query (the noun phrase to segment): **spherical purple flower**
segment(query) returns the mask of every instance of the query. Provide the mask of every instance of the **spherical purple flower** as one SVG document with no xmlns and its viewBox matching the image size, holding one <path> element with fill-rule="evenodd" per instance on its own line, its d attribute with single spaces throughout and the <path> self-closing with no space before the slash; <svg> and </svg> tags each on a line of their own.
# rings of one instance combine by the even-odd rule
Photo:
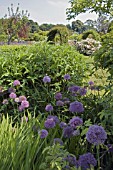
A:
<svg viewBox="0 0 113 170">
<path fill-rule="evenodd" d="M 19 96 L 19 102 L 21 102 L 26 100 L 28 99 L 24 96 Z"/>
<path fill-rule="evenodd" d="M 45 110 L 49 112 L 49 111 L 53 111 L 53 106 L 51 104 L 47 104 L 49 105 L 46 105 Z"/>
<path fill-rule="evenodd" d="M 62 122 L 59 124 L 60 128 L 64 128 L 68 126 L 67 125 L 65 122 Z"/>
<path fill-rule="evenodd" d="M 13 93 L 11 92 L 15 93 L 16 91 L 17 90 L 11 87 L 8 89 L 9 94 L 10 93 Z"/>
<path fill-rule="evenodd" d="M 64 102 L 60 100 L 59 99 L 56 103 L 56 106 L 63 106 L 64 104 Z"/>
<path fill-rule="evenodd" d="M 8 100 L 6 99 L 4 99 L 2 103 L 3 104 L 5 105 L 8 104 Z"/>
<path fill-rule="evenodd" d="M 73 136 L 73 131 L 74 131 L 72 127 L 70 126 L 66 126 L 68 127 L 63 128 L 63 137 L 65 138 L 69 138 Z"/>
<path fill-rule="evenodd" d="M 90 86 L 94 85 L 94 82 L 93 81 L 89 81 L 88 83 Z"/>
<path fill-rule="evenodd" d="M 55 95 L 55 99 L 58 100 L 62 99 L 62 94 L 59 92 L 58 91 Z"/>
<path fill-rule="evenodd" d="M 49 118 L 51 119 L 47 119 L 44 124 L 44 125 L 47 129 L 52 128 L 54 128 L 56 124 L 54 120 L 52 119 L 54 118 Z"/>
<path fill-rule="evenodd" d="M 69 122 L 70 126 L 74 128 L 77 128 L 75 127 L 79 126 L 83 124 L 83 120 L 81 118 L 77 117 L 73 117 Z"/>
<path fill-rule="evenodd" d="M 50 115 L 46 117 L 48 118 L 46 119 L 51 119 L 52 118 L 53 119 L 55 123 L 59 123 L 60 121 L 58 117 L 56 116 Z"/>
<path fill-rule="evenodd" d="M 63 159 L 67 161 L 68 161 L 70 166 L 76 166 L 76 157 L 73 155 L 69 155 L 65 158 Z"/>
<path fill-rule="evenodd" d="M 96 159 L 95 159 L 93 154 L 89 153 L 85 153 L 87 154 L 80 155 L 78 162 L 78 167 L 81 167 L 82 170 L 85 170 L 90 169 L 90 165 L 91 166 L 95 167 L 97 164 L 97 163 Z"/>
<path fill-rule="evenodd" d="M 103 127 L 101 126 L 95 125 L 91 125 L 93 126 L 90 126 L 87 133 L 86 134 L 86 139 L 87 139 L 89 143 L 96 145 L 103 144 L 107 138 L 107 135 Z"/>
<path fill-rule="evenodd" d="M 63 141 L 59 138 L 54 138 L 54 142 L 52 143 L 56 144 L 59 143 L 57 144 L 63 145 Z"/>
<path fill-rule="evenodd" d="M 24 109 L 21 105 L 18 107 L 18 109 L 21 113 Z"/>
<path fill-rule="evenodd" d="M 28 108 L 29 106 L 29 102 L 26 100 L 22 101 L 21 104 L 22 108 Z"/>
<path fill-rule="evenodd" d="M 15 99 L 16 98 L 16 94 L 13 92 L 11 92 L 9 96 L 10 98 Z"/>
<path fill-rule="evenodd" d="M 14 80 L 13 85 L 14 86 L 19 86 L 20 85 L 20 81 L 18 80 Z"/>
<path fill-rule="evenodd" d="M 78 130 L 74 130 L 72 134 L 73 136 L 77 136 L 80 135 L 80 131 Z"/>
<path fill-rule="evenodd" d="M 66 80 L 70 80 L 71 78 L 69 74 L 65 74 L 67 75 L 64 75 L 64 79 Z"/>
<path fill-rule="evenodd" d="M 43 129 L 39 131 L 40 138 L 46 138 L 48 135 L 48 131 L 44 129 Z"/>
<path fill-rule="evenodd" d="M 45 77 L 44 75 L 43 82 L 46 83 L 50 83 L 51 82 L 51 78 L 50 77 L 46 75 Z"/>
<path fill-rule="evenodd" d="M 69 92 L 74 93 L 78 92 L 80 88 L 81 87 L 73 85 L 69 87 L 68 90 Z"/>
<path fill-rule="evenodd" d="M 87 91 L 87 89 L 85 88 L 80 88 L 79 90 L 79 94 L 82 96 L 86 95 Z"/>
<path fill-rule="evenodd" d="M 84 111 L 83 104 L 80 102 L 76 101 L 71 103 L 70 104 L 69 111 L 72 112 L 78 112 L 79 113 Z"/>
</svg>

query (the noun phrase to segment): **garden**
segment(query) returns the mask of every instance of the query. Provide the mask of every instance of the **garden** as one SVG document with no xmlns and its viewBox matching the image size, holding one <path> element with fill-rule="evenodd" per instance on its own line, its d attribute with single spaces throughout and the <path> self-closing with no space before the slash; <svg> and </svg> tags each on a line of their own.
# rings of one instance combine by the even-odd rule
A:
<svg viewBox="0 0 113 170">
<path fill-rule="evenodd" d="M 113 170 L 113 58 L 113 22 L 111 21 L 105 34 L 100 33 L 94 29 L 88 29 L 79 34 L 75 33 L 70 34 L 68 28 L 63 26 L 56 26 L 50 29 L 48 34 L 43 33 L 46 38 L 31 43 L 18 45 L 19 44 L 1 45 L 0 48 L 0 124 L 0 170 L 84 170 Z M 75 2 L 75 6 L 68 10 L 68 17 L 74 17 L 70 16 L 76 7 L 76 0 Z M 108 12 L 109 10 L 101 8 L 102 12 Z M 84 9 L 82 5 L 81 7 L 79 12 Z M 98 11 L 98 6 L 93 10 Z M 69 2 L 73 5 L 73 0 Z M 90 10 L 92 6 L 90 3 Z M 68 43 L 70 39 L 72 42 Z"/>
</svg>

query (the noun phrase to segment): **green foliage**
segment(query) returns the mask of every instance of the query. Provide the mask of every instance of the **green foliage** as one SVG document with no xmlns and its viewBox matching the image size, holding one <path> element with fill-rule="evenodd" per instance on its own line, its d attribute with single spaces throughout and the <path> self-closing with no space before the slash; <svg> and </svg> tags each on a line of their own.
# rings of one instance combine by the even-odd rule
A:
<svg viewBox="0 0 113 170">
<path fill-rule="evenodd" d="M 69 2 L 71 6 L 71 7 L 67 9 L 67 19 L 75 18 L 78 15 L 82 13 L 85 13 L 86 11 L 95 12 L 100 14 L 104 13 L 102 14 L 106 14 L 113 15 L 113 10 L 112 12 L 113 5 L 113 1 L 111 0 L 105 0 L 104 2 L 101 0 L 92 0 L 94 1 L 86 0 L 70 0 Z"/>
<path fill-rule="evenodd" d="M 90 29 L 92 30 L 88 30 L 84 32 L 83 31 L 82 38 L 82 39 L 91 38 L 98 41 L 100 40 L 100 36 L 97 32 L 97 31 Z"/>
<path fill-rule="evenodd" d="M 7 35 L 3 34 L 0 34 L 0 42 L 7 42 Z"/>
<path fill-rule="evenodd" d="M 113 31 L 112 31 L 108 33 L 107 34 L 102 36 L 102 47 L 94 54 L 95 66 L 97 68 L 102 67 L 100 68 L 107 69 L 111 75 L 113 75 L 113 40 L 112 42 L 113 38 Z"/>
<path fill-rule="evenodd" d="M 48 36 L 47 42 L 48 41 L 55 42 L 55 39 L 56 35 L 59 35 L 59 42 L 60 44 L 64 44 L 68 42 L 68 31 L 67 27 L 63 26 L 56 26 L 52 28 L 49 32 L 47 36 Z"/>
</svg>

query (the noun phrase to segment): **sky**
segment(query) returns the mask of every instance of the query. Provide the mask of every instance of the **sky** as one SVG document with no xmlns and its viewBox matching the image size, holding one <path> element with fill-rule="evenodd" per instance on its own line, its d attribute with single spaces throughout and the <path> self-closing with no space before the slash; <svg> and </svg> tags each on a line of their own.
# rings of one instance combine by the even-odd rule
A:
<svg viewBox="0 0 113 170">
<path fill-rule="evenodd" d="M 95 19 L 97 18 L 96 14 L 87 13 L 85 14 L 81 14 L 74 19 L 70 21 L 67 21 L 66 18 L 66 8 L 70 7 L 69 6 L 69 0 L 0 0 L 0 18 L 4 17 L 4 15 L 8 13 L 8 12 L 7 8 L 11 6 L 11 4 L 12 2 L 15 10 L 19 2 L 20 6 L 20 10 L 29 10 L 27 11 L 31 14 L 30 15 L 29 19 L 31 19 L 39 24 L 45 23 L 58 24 L 68 24 L 72 22 L 74 20 L 80 19 L 83 23 L 84 22 L 88 19 L 96 20 Z"/>
</svg>

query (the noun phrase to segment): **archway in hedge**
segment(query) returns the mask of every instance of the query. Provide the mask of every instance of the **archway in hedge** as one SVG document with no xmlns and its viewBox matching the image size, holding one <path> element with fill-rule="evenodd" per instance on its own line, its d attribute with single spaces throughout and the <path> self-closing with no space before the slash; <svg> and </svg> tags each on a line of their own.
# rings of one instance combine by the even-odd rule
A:
<svg viewBox="0 0 113 170">
<path fill-rule="evenodd" d="M 67 27 L 63 26 L 57 26 L 53 28 L 49 31 L 49 32 L 47 36 L 48 36 L 47 41 L 49 41 L 55 44 L 57 43 L 62 44 L 69 42 L 68 41 L 68 31 Z"/>
</svg>

